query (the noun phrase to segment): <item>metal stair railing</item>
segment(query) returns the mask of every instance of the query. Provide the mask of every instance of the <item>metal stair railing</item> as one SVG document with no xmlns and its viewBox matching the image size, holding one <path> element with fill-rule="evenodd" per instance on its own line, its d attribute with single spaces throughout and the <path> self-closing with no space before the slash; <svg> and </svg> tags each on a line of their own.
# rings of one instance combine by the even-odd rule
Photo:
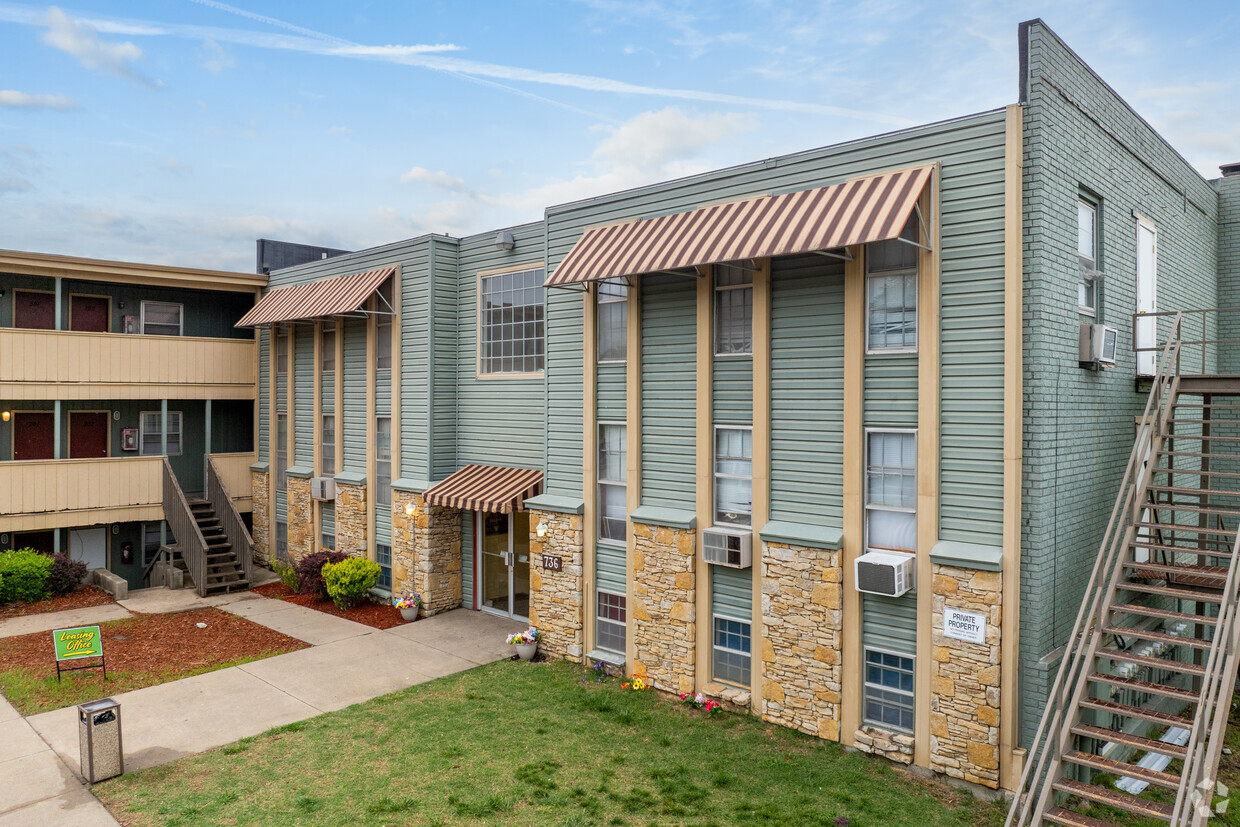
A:
<svg viewBox="0 0 1240 827">
<path fill-rule="evenodd" d="M 1048 695 L 1047 705 L 1027 755 L 1027 759 L 1004 827 L 1019 827 L 1038 823 L 1047 806 L 1055 779 L 1084 680 L 1094 659 L 1093 633 L 1101 626 L 1122 570 L 1123 556 L 1135 538 L 1135 526 L 1145 505 L 1143 494 L 1148 485 L 1159 454 L 1177 392 L 1180 366 L 1180 337 L 1182 316 L 1177 315 L 1169 332 L 1111 516 L 1072 631 L 1069 636 L 1057 676 Z M 1148 454 L 1142 449 L 1149 444 Z"/>
<path fill-rule="evenodd" d="M 206 580 L 206 563 L 207 545 L 205 539 L 166 456 L 163 461 L 163 495 L 162 504 L 165 517 L 176 539 L 190 575 L 193 579 L 196 593 L 200 596 L 205 596 Z"/>
<path fill-rule="evenodd" d="M 207 467 L 207 485 L 206 496 L 220 519 L 220 524 L 225 535 L 240 566 L 243 579 L 249 582 L 252 566 L 252 539 L 228 491 L 224 486 L 213 458 L 208 455 L 206 459 Z"/>
</svg>

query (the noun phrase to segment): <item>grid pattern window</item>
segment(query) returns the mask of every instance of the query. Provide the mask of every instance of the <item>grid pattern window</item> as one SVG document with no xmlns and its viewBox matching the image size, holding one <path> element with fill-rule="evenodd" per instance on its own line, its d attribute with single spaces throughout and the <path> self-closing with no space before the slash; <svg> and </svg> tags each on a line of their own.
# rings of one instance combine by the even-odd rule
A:
<svg viewBox="0 0 1240 827">
<path fill-rule="evenodd" d="M 715 354 L 720 355 L 733 355 L 752 354 L 753 346 L 752 328 L 753 316 L 753 273 L 738 265 L 720 264 L 714 266 L 715 296 Z"/>
<path fill-rule="evenodd" d="M 274 339 L 275 343 L 274 347 L 275 353 L 275 368 L 277 375 L 286 375 L 288 371 L 289 337 L 289 333 L 288 328 L 284 326 L 279 326 L 275 333 Z"/>
<path fill-rule="evenodd" d="M 285 490 L 287 485 L 286 478 L 286 472 L 288 461 L 288 416 L 284 413 L 277 413 L 277 420 L 275 462 L 276 490 Z"/>
<path fill-rule="evenodd" d="M 142 559 L 142 566 L 149 566 L 155 558 L 161 545 L 161 521 L 143 522 Z M 174 545 L 176 541 L 170 530 L 166 530 L 166 541 L 168 545 Z"/>
<path fill-rule="evenodd" d="M 322 326 L 321 337 L 321 371 L 325 374 L 334 374 L 336 363 L 336 326 L 334 321 L 325 321 Z"/>
<path fill-rule="evenodd" d="M 867 648 L 865 652 L 864 720 L 884 728 L 912 732 L 914 727 L 914 658 Z"/>
<path fill-rule="evenodd" d="M 714 522 L 718 524 L 750 526 L 752 517 L 752 430 L 747 428 L 731 428 L 717 427 L 715 431 L 715 461 Z"/>
<path fill-rule="evenodd" d="M 1078 259 L 1079 267 L 1078 292 L 1078 308 L 1081 312 L 1096 315 L 1097 309 L 1097 284 L 1095 276 L 1098 269 L 1097 252 L 1097 205 L 1083 198 L 1078 198 Z"/>
<path fill-rule="evenodd" d="M 322 415 L 321 449 L 321 471 L 324 476 L 331 476 L 335 474 L 335 443 L 336 417 L 332 415 Z"/>
<path fill-rule="evenodd" d="M 599 494 L 599 541 L 625 543 L 627 534 L 627 499 L 626 494 L 627 454 L 626 429 L 624 425 L 602 424 L 599 428 L 598 484 Z"/>
<path fill-rule="evenodd" d="M 479 369 L 481 374 L 525 374 L 542 372 L 544 368 L 544 306 L 543 289 L 544 269 L 538 268 L 480 278 Z"/>
<path fill-rule="evenodd" d="M 598 591 L 596 606 L 596 647 L 607 651 L 622 654 L 626 651 L 627 612 L 626 596 L 604 591 Z"/>
<path fill-rule="evenodd" d="M 162 418 L 161 411 L 140 412 L 140 454 L 146 456 L 157 456 L 163 454 L 162 447 L 161 426 Z M 182 439 L 182 414 L 178 411 L 168 411 L 167 456 L 179 456 L 183 454 Z"/>
<path fill-rule="evenodd" d="M 391 546 L 384 544 L 376 544 L 376 561 L 380 567 L 381 571 L 379 578 L 376 582 L 375 587 L 382 590 L 390 591 L 392 587 Z"/>
<path fill-rule="evenodd" d="M 390 370 L 392 366 L 393 317 L 392 312 L 392 280 L 387 280 L 378 292 L 380 297 L 376 299 L 376 370 Z"/>
<path fill-rule="evenodd" d="M 913 215 L 901 233 L 900 238 L 872 244 L 866 246 L 867 330 L 867 351 L 914 351 L 917 345 L 918 273 L 918 248 L 907 242 L 917 240 L 918 221 Z"/>
<path fill-rule="evenodd" d="M 601 362 L 623 362 L 627 359 L 628 285 L 619 281 L 605 281 L 598 284 L 596 320 L 597 360 Z"/>
<path fill-rule="evenodd" d="M 290 561 L 288 551 L 288 534 L 286 521 L 277 521 L 275 533 L 276 538 L 275 545 L 275 556 L 278 561 L 288 564 Z"/>
<path fill-rule="evenodd" d="M 178 303 L 172 303 L 149 301 L 142 301 L 140 309 L 142 333 L 148 335 L 180 336 L 183 332 L 183 305 Z"/>
<path fill-rule="evenodd" d="M 916 433 L 900 431 L 871 431 L 867 435 L 866 494 L 866 548 L 882 550 L 916 551 L 916 460 L 917 444 Z"/>
<path fill-rule="evenodd" d="M 376 417 L 375 473 L 376 477 L 375 497 L 378 503 L 391 505 L 391 469 L 392 447 L 391 417 Z"/>
<path fill-rule="evenodd" d="M 713 619 L 713 640 L 712 679 L 746 687 L 750 685 L 751 678 L 751 626 L 749 622 L 716 615 Z"/>
<path fill-rule="evenodd" d="M 335 535 L 330 533 L 323 533 L 321 536 L 321 549 L 329 551 L 334 551 L 336 542 L 335 539 Z"/>
</svg>

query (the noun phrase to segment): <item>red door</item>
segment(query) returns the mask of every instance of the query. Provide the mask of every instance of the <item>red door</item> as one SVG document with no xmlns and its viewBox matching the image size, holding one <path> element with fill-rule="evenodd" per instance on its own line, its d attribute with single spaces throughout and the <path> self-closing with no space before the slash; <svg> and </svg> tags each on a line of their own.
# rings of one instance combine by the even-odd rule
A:
<svg viewBox="0 0 1240 827">
<path fill-rule="evenodd" d="M 54 532 L 50 531 L 44 531 L 15 534 L 13 538 L 13 549 L 19 549 L 30 548 L 46 554 L 54 554 Z"/>
<path fill-rule="evenodd" d="M 109 416 L 108 412 L 70 412 L 69 425 L 69 458 L 95 458 L 108 457 Z"/>
<path fill-rule="evenodd" d="M 109 299 L 103 297 L 74 295 L 70 297 L 70 329 L 74 331 L 91 332 L 108 332 Z"/>
<path fill-rule="evenodd" d="M 54 458 L 54 427 L 53 414 L 48 412 L 28 412 L 14 411 L 13 416 L 13 451 L 15 460 L 37 460 Z"/>
<path fill-rule="evenodd" d="M 14 327 L 34 329 L 55 329 L 55 299 L 54 294 L 34 291 L 14 290 Z"/>
</svg>

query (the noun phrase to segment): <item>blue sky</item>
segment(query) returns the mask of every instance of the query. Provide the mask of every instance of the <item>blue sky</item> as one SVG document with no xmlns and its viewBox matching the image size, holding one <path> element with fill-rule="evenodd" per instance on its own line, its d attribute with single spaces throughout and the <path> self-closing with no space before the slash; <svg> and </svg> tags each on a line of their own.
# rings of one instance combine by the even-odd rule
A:
<svg viewBox="0 0 1240 827">
<path fill-rule="evenodd" d="M 546 206 L 715 168 L 999 107 L 1017 99 L 1017 22 L 1041 16 L 1207 177 L 1217 177 L 1217 164 L 1240 161 L 1240 12 L 1236 3 L 1068 2 L 739 2 L 681 3 L 664 0 L 583 0 L 579 2 L 275 2 L 271 0 L 135 0 L 50 6 L 0 1 L 0 248 L 251 271 L 256 237 L 265 237 L 358 249 L 428 232 L 462 235 L 538 219 Z"/>
</svg>

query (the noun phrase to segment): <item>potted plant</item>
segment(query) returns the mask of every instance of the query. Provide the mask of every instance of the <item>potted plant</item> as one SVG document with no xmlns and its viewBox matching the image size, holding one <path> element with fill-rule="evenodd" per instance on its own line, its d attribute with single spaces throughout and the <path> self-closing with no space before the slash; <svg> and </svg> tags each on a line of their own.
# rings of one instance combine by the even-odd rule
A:
<svg viewBox="0 0 1240 827">
<path fill-rule="evenodd" d="M 518 654 L 522 660 L 528 661 L 532 659 L 536 651 L 540 634 L 535 628 L 532 627 L 523 632 L 511 634 L 507 636 L 507 643 L 516 647 Z"/>
<path fill-rule="evenodd" d="M 407 621 L 415 621 L 424 605 L 419 593 L 412 596 L 393 601 L 394 607 L 400 610 L 403 619 Z"/>
</svg>

